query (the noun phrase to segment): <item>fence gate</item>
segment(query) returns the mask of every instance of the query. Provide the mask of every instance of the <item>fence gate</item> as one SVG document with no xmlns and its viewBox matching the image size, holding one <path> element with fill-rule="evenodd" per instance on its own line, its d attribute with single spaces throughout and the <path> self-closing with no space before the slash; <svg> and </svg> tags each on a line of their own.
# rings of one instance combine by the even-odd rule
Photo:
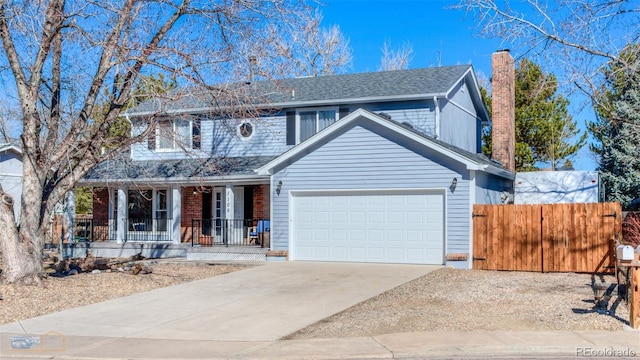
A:
<svg viewBox="0 0 640 360">
<path fill-rule="evenodd" d="M 589 272 L 604 271 L 614 263 L 610 251 L 610 241 L 621 228 L 622 215 L 620 203 L 580 203 L 576 204 L 496 205 L 473 205 L 473 269 L 554 272 Z"/>
</svg>

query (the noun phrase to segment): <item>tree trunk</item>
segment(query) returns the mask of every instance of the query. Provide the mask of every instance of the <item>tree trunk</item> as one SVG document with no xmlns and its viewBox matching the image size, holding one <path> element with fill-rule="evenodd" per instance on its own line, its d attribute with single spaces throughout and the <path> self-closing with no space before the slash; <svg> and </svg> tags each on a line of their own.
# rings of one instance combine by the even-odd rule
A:
<svg viewBox="0 0 640 360">
<path fill-rule="evenodd" d="M 19 233 L 13 210 L 13 200 L 11 196 L 1 191 L 0 192 L 0 228 L 4 230 L 0 232 L 0 248 L 2 252 L 3 264 L 2 277 L 6 282 L 29 285 L 41 285 L 41 277 L 44 273 L 42 258 L 42 248 L 35 245 L 35 239 L 29 239 Z"/>
</svg>

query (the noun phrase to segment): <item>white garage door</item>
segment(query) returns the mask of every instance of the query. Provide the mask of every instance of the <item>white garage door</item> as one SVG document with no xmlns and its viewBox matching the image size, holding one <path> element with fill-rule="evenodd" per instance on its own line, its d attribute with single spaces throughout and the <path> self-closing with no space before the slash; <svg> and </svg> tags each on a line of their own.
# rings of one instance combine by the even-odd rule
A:
<svg viewBox="0 0 640 360">
<path fill-rule="evenodd" d="M 444 242 L 444 196 L 442 192 L 426 191 L 405 191 L 339 192 L 293 192 L 291 208 L 292 229 L 291 260 L 366 262 L 394 263 L 443 264 Z"/>
</svg>

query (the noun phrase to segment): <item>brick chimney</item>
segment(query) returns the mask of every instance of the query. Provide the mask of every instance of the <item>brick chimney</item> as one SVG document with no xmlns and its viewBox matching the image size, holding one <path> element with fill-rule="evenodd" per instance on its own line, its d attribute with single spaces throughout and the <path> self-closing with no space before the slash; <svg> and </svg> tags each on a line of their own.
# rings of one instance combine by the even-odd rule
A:
<svg viewBox="0 0 640 360">
<path fill-rule="evenodd" d="M 500 50 L 492 54 L 492 158 L 497 161 L 503 164 L 506 169 L 515 172 L 515 71 L 514 60 L 511 56 L 508 50 Z"/>
</svg>

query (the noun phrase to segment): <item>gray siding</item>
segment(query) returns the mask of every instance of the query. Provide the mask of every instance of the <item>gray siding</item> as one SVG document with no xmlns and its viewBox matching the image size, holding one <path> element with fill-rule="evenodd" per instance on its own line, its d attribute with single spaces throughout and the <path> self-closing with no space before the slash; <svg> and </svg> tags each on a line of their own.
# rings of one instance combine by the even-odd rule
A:
<svg viewBox="0 0 640 360">
<path fill-rule="evenodd" d="M 149 150 L 146 141 L 132 145 L 132 158 L 139 160 L 180 159 L 197 156 L 206 157 L 213 155 L 224 157 L 253 156 L 277 156 L 291 147 L 285 144 L 286 129 L 284 116 L 277 114 L 249 120 L 243 120 L 253 125 L 253 134 L 246 138 L 239 135 L 238 127 L 243 121 L 239 120 L 224 120 L 220 119 L 212 120 L 201 120 L 201 150 L 195 150 L 188 152 L 182 150 L 172 151 L 155 151 Z M 144 130 L 144 126 L 134 126 L 132 134 L 136 135 Z"/>
<path fill-rule="evenodd" d="M 294 190 L 363 189 L 446 189 L 446 253 L 469 253 L 470 228 L 469 183 L 468 171 L 460 164 L 452 162 L 440 154 L 415 144 L 400 145 L 397 137 L 384 129 L 380 129 L 369 123 L 356 122 L 354 126 L 344 133 L 331 139 L 326 143 L 276 173 L 273 178 L 273 185 L 281 181 L 283 185 L 280 195 L 273 194 L 272 207 L 272 245 L 274 249 L 288 249 L 289 233 L 289 191 Z M 456 191 L 452 193 L 449 188 L 454 177 L 458 179 Z"/>
<path fill-rule="evenodd" d="M 254 127 L 253 135 L 247 138 L 241 137 L 238 132 L 238 127 L 243 120 L 202 120 L 201 125 L 201 150 L 188 152 L 180 150 L 172 151 L 157 151 L 149 150 L 146 141 L 132 145 L 132 158 L 138 160 L 181 159 L 197 156 L 206 157 L 213 155 L 224 157 L 257 156 L 276 156 L 293 147 L 286 144 L 286 127 L 285 110 L 279 113 L 250 120 L 244 120 L 250 122 Z M 397 122 L 410 124 L 414 129 L 429 135 L 435 134 L 435 117 L 434 104 L 432 100 L 422 101 L 390 102 L 383 103 L 343 105 L 339 108 L 348 108 L 351 113 L 360 107 L 377 113 L 383 112 Z M 134 126 L 132 133 L 136 135 L 141 133 L 145 129 L 145 125 Z"/>
<path fill-rule="evenodd" d="M 392 120 L 401 123 L 408 123 L 416 130 L 428 135 L 435 135 L 436 120 L 435 119 L 435 107 L 432 98 L 427 100 L 417 101 L 395 102 L 364 104 L 351 104 L 347 106 L 352 112 L 359 108 L 361 108 L 376 113 L 384 113 L 390 116 Z"/>
<path fill-rule="evenodd" d="M 471 152 L 477 152 L 478 127 L 477 118 L 477 112 L 471 99 L 467 85 L 463 81 L 453 90 L 453 94 L 450 101 L 442 101 L 440 128 L 440 140 L 441 140 Z"/>
<path fill-rule="evenodd" d="M 511 182 L 503 178 L 484 172 L 476 172 L 476 196 L 475 203 L 480 204 L 501 204 L 502 202 L 501 196 L 505 191 L 512 194 L 512 186 Z"/>
</svg>

